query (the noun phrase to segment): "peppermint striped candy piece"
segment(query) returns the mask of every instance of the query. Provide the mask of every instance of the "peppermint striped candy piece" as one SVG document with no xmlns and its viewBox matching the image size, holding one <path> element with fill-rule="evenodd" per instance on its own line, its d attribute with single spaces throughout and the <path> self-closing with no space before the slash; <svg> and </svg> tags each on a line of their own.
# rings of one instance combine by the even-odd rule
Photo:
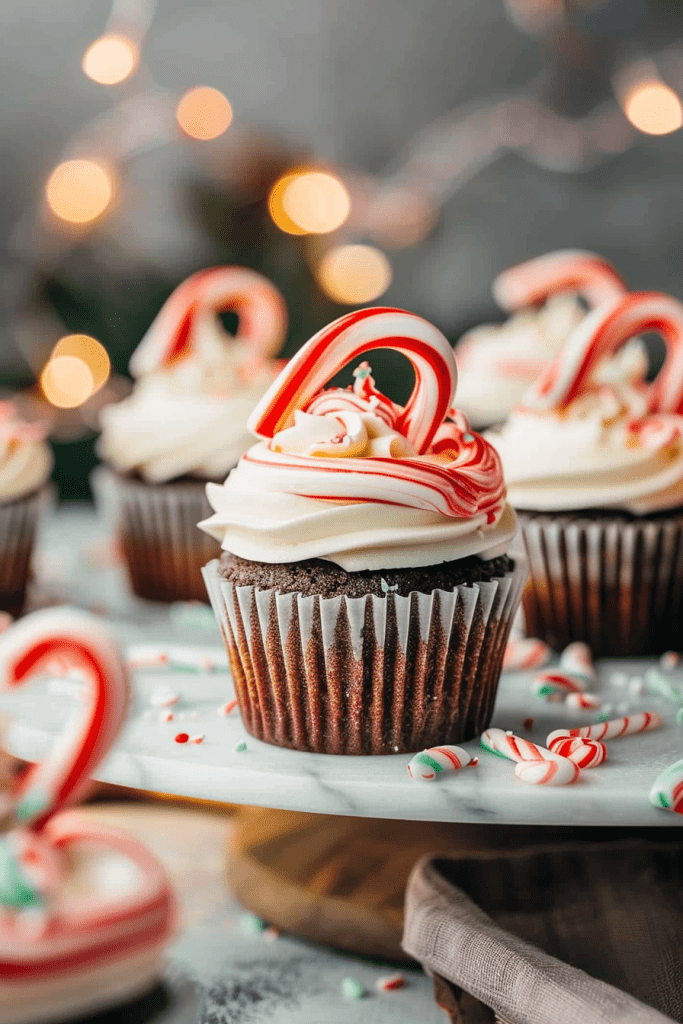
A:
<svg viewBox="0 0 683 1024">
<path fill-rule="evenodd" d="M 658 777 L 653 785 L 650 794 L 650 802 L 653 806 L 671 811 L 678 814 L 683 814 L 683 759 L 666 768 Z"/>
<path fill-rule="evenodd" d="M 446 745 L 437 747 L 428 748 L 415 755 L 407 766 L 407 771 L 413 781 L 419 780 L 430 781 L 435 779 L 441 774 L 458 770 L 469 765 L 474 766 L 478 763 L 478 759 L 473 757 L 463 748 L 453 745 Z"/>
</svg>

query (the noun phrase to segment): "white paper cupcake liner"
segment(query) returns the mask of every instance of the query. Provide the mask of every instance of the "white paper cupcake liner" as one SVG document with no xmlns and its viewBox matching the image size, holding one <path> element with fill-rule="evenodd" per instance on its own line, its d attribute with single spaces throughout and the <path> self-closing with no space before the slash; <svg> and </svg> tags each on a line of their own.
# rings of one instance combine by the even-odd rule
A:
<svg viewBox="0 0 683 1024">
<path fill-rule="evenodd" d="M 40 490 L 22 498 L 0 505 L 0 609 L 16 616 L 23 610 L 37 526 L 41 515 L 50 500 L 51 490 L 49 485 Z"/>
<path fill-rule="evenodd" d="M 557 650 L 578 639 L 589 644 L 594 656 L 649 655 L 680 648 L 683 635 L 683 514 L 636 519 L 617 514 L 613 516 L 517 514 L 529 559 L 530 577 L 523 599 L 526 628 L 529 635 L 540 637 Z"/>
<path fill-rule="evenodd" d="M 490 722 L 507 639 L 526 576 L 526 561 L 515 559 L 515 570 L 498 579 L 425 594 L 325 598 L 238 586 L 220 576 L 217 559 L 203 569 L 206 586 L 225 641 L 243 721 L 248 731 L 263 741 L 300 750 L 340 754 L 384 754 L 410 752 L 441 743 L 455 743 L 478 735 Z"/>
<path fill-rule="evenodd" d="M 92 485 L 98 506 L 120 537 L 132 588 L 137 595 L 152 600 L 167 602 L 196 600 L 206 602 L 206 592 L 202 577 L 202 567 L 221 550 L 219 544 L 196 527 L 198 523 L 212 512 L 205 494 L 205 484 L 201 480 L 167 484 L 150 484 L 121 476 L 103 467 L 98 467 L 92 477 Z"/>
</svg>

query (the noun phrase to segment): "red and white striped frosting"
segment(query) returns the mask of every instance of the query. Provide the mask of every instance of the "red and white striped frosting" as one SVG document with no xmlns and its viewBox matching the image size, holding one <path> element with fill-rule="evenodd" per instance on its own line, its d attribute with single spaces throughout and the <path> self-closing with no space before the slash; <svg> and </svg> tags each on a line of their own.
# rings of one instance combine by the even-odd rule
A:
<svg viewBox="0 0 683 1024">
<path fill-rule="evenodd" d="M 505 488 L 496 449 L 470 429 L 466 419 L 451 408 L 458 373 L 450 344 L 434 326 L 414 314 L 391 308 L 373 308 L 346 315 L 319 332 L 293 357 L 255 409 L 248 423 L 262 441 L 247 452 L 222 488 L 210 485 L 206 491 L 216 514 L 201 525 L 234 553 L 256 560 L 283 562 L 309 557 L 328 557 L 347 568 L 377 568 L 427 564 L 506 547 L 514 525 L 505 505 Z M 323 390 L 328 380 L 351 361 L 386 346 L 405 354 L 415 370 L 416 385 L 405 407 L 398 406 L 376 389 L 366 360 L 361 361 L 353 388 Z M 251 524 L 244 510 L 249 505 Z"/>
</svg>

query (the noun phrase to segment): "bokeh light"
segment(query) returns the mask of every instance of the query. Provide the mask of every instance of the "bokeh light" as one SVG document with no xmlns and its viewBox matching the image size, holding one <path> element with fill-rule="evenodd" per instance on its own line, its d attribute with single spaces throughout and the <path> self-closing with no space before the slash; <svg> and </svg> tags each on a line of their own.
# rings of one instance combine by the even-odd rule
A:
<svg viewBox="0 0 683 1024">
<path fill-rule="evenodd" d="M 388 259 L 380 250 L 368 245 L 353 244 L 334 247 L 327 252 L 318 266 L 316 274 L 320 286 L 331 299 L 343 304 L 354 305 L 372 301 L 382 295 L 390 285 L 392 278 L 392 270 Z"/>
<path fill-rule="evenodd" d="M 316 170 L 303 170 L 292 174 L 282 189 L 280 201 L 284 213 L 303 233 L 322 234 L 333 231 L 341 226 L 348 218 L 351 204 L 349 194 L 342 182 L 332 174 Z"/>
<path fill-rule="evenodd" d="M 176 108 L 176 117 L 179 125 L 189 137 L 199 140 L 206 141 L 216 138 L 225 132 L 232 121 L 233 113 L 228 99 L 218 90 L 211 87 L 199 86 L 191 89 L 182 96 Z"/>
<path fill-rule="evenodd" d="M 87 48 L 82 61 L 82 68 L 85 74 L 94 81 L 104 85 L 113 85 L 121 82 L 128 78 L 137 67 L 139 58 L 138 48 L 134 42 L 126 36 L 115 33 L 108 33 L 98 38 Z"/>
<path fill-rule="evenodd" d="M 56 407 L 65 409 L 76 408 L 88 400 L 95 390 L 93 374 L 85 361 L 73 355 L 59 355 L 49 360 L 42 372 L 40 379 L 41 388 L 47 400 Z"/>
<path fill-rule="evenodd" d="M 46 186 L 46 197 L 49 206 L 56 216 L 65 221 L 76 224 L 84 224 L 93 221 L 105 211 L 113 198 L 114 190 L 114 182 L 111 173 L 102 165 L 93 160 L 77 159 L 59 164 L 51 174 Z"/>
<path fill-rule="evenodd" d="M 303 235 L 307 233 L 304 229 L 298 226 L 291 218 L 284 209 L 282 199 L 287 187 L 298 175 L 300 171 L 293 171 L 281 176 L 275 183 L 271 189 L 268 200 L 269 211 L 272 219 L 278 228 L 284 232 L 294 235 Z"/>
<path fill-rule="evenodd" d="M 66 356 L 74 357 L 84 362 L 90 371 L 92 378 L 93 393 L 99 390 L 107 381 L 110 375 L 111 367 L 110 359 L 106 349 L 99 341 L 89 335 L 81 334 L 72 334 L 64 337 L 57 342 L 51 354 L 51 359 Z"/>
<path fill-rule="evenodd" d="M 651 81 L 638 84 L 627 93 L 623 101 L 624 112 L 629 121 L 641 132 L 652 135 L 666 135 L 683 127 L 683 106 L 677 94 L 663 82 Z"/>
</svg>

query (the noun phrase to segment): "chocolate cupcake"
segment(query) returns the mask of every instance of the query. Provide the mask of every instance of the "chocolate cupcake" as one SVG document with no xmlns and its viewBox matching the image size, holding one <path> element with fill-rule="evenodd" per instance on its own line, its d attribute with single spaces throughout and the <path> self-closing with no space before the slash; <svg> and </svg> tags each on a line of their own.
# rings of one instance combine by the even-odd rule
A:
<svg viewBox="0 0 683 1024">
<path fill-rule="evenodd" d="M 271 283 L 253 271 L 232 266 L 203 271 L 189 278 L 168 299 L 131 359 L 130 369 L 137 382 L 130 398 L 103 410 L 100 453 L 106 465 L 92 476 L 96 497 L 119 531 L 133 591 L 140 596 L 157 601 L 206 600 L 201 567 L 220 550 L 212 539 L 196 530 L 196 522 L 211 513 L 205 494 L 206 481 L 221 481 L 252 442 L 246 426 L 248 415 L 279 371 L 281 364 L 272 358 L 283 342 L 286 328 L 285 302 Z M 240 316 L 237 336 L 231 339 L 220 326 L 217 314 L 232 309 Z"/>
<path fill-rule="evenodd" d="M 657 293 L 638 293 L 608 302 L 585 319 L 500 432 L 487 435 L 500 451 L 511 502 L 516 508 L 529 559 L 531 576 L 523 597 L 527 631 L 560 650 L 575 639 L 589 642 L 594 655 L 647 655 L 679 647 L 683 613 L 683 307 L 677 300 Z M 667 359 L 654 383 L 648 384 L 639 361 L 615 363 L 614 355 L 633 335 L 656 330 L 667 340 Z M 604 369 L 607 358 L 624 372 L 605 383 Z"/>
<path fill-rule="evenodd" d="M 475 428 L 482 429 L 503 422 L 522 398 L 528 388 L 553 360 L 569 336 L 586 315 L 587 306 L 594 307 L 607 299 L 626 293 L 626 286 L 617 272 L 606 260 L 592 253 L 572 250 L 563 250 L 538 257 L 504 271 L 494 281 L 493 294 L 498 304 L 511 316 L 504 322 L 481 325 L 467 332 L 459 341 L 456 350 L 459 374 L 458 404 Z"/>
<path fill-rule="evenodd" d="M 53 465 L 52 451 L 46 441 L 46 428 L 44 424 L 26 422 L 20 419 L 12 401 L 1 401 L 0 406 L 0 609 L 16 616 L 23 610 L 37 525 L 42 511 L 47 503 L 49 491 L 48 484 Z"/>
<path fill-rule="evenodd" d="M 250 427 L 263 440 L 248 451 L 223 485 L 206 487 L 215 514 L 199 525 L 222 543 L 225 554 L 205 567 L 205 581 L 226 642 L 242 718 L 251 734 L 267 742 L 296 749 L 335 754 L 389 754 L 468 739 L 482 731 L 490 721 L 506 641 L 525 577 L 524 564 L 506 556 L 515 528 L 496 452 L 450 407 L 457 375 L 452 350 L 442 334 L 419 317 L 397 310 L 377 308 L 349 314 L 318 333 L 294 357 L 251 416 Z M 416 370 L 416 387 L 404 409 L 377 391 L 367 363 L 360 362 L 352 388 L 322 390 L 328 379 L 350 361 L 378 347 L 393 347 L 407 356 Z"/>
</svg>

